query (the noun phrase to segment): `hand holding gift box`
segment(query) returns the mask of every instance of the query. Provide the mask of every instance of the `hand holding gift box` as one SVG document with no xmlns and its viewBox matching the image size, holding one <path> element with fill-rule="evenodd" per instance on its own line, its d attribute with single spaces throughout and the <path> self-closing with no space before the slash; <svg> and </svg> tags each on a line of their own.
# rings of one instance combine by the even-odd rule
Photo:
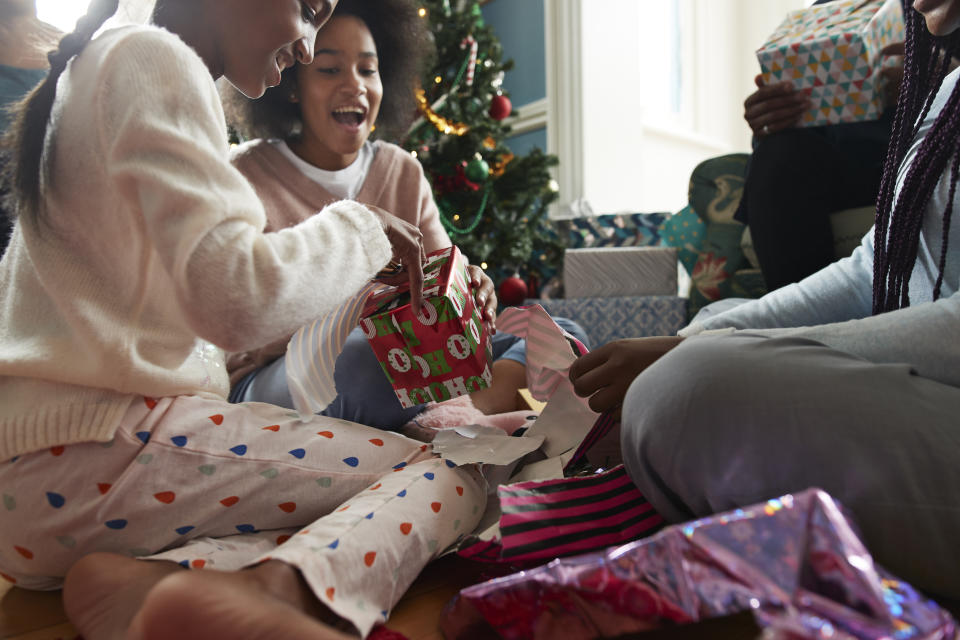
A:
<svg viewBox="0 0 960 640">
<path fill-rule="evenodd" d="M 799 126 L 811 126 L 877 119 L 883 111 L 883 90 L 880 71 L 884 63 L 883 48 L 903 40 L 904 32 L 902 10 L 899 0 L 838 0 L 791 13 L 757 52 L 764 84 L 791 82 L 795 89 L 807 94 L 813 106 L 801 116 Z"/>
<path fill-rule="evenodd" d="M 472 295 L 464 258 L 455 245 L 429 254 L 424 269 L 424 298 L 420 314 L 413 313 L 408 283 L 373 294 L 369 299 L 360 325 L 404 408 L 431 401 L 439 402 L 487 387 L 492 379 L 489 335 Z"/>
</svg>

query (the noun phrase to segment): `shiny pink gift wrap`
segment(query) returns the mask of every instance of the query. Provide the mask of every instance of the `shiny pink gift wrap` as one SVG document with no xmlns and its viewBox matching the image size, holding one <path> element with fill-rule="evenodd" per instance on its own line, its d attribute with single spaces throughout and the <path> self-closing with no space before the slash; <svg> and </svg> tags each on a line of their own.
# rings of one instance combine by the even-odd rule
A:
<svg viewBox="0 0 960 640">
<path fill-rule="evenodd" d="M 837 503 L 822 490 L 811 490 L 681 525 L 670 526 L 652 537 L 595 553 L 555 560 L 547 565 L 466 588 L 447 606 L 440 623 L 447 640 L 504 639 L 571 640 L 605 637 L 753 611 L 757 624 L 777 638 L 884 639 L 960 639 L 954 619 L 937 605 L 875 564 Z"/>
</svg>

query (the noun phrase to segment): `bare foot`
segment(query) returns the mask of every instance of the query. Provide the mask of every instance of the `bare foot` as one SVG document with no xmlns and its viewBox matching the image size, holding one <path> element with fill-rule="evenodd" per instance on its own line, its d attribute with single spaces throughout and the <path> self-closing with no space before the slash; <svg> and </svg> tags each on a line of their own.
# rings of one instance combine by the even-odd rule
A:
<svg viewBox="0 0 960 640">
<path fill-rule="evenodd" d="M 94 553 L 84 557 L 71 568 L 66 577 L 63 594 L 64 607 L 68 617 L 84 638 L 91 640 L 123 638 L 134 615 L 140 608 L 148 592 L 165 577 L 185 570 L 173 563 L 158 561 L 140 561 L 124 556 L 108 553 Z"/>
<path fill-rule="evenodd" d="M 344 634 L 317 619 L 335 620 L 334 616 L 317 601 L 295 569 L 280 562 L 268 562 L 250 570 L 234 572 L 204 571 L 177 572 L 164 578 L 151 590 L 133 621 L 126 637 L 130 640 L 209 640 L 228 639 L 271 640 L 276 638 L 314 640 L 348 640 L 358 637 Z M 86 640 L 100 640 L 86 635 Z"/>
<path fill-rule="evenodd" d="M 268 562 L 248 571 L 224 572 L 211 570 L 187 571 L 173 563 L 161 561 L 143 561 L 108 553 L 95 553 L 84 557 L 71 568 L 65 580 L 64 605 L 69 618 L 85 640 L 171 640 L 214 640 L 221 638 L 263 640 L 281 637 L 286 639 L 345 640 L 352 638 L 317 620 L 335 621 L 336 617 L 315 599 L 296 569 L 280 562 Z"/>
</svg>

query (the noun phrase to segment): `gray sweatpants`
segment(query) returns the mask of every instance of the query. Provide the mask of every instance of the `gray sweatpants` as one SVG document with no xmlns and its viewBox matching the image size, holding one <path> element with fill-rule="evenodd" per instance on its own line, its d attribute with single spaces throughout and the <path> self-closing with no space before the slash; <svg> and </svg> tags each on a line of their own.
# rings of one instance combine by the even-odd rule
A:
<svg viewBox="0 0 960 640">
<path fill-rule="evenodd" d="M 623 409 L 622 445 L 628 473 L 653 505 L 669 522 L 679 522 L 750 504 L 814 486 L 825 490 L 851 510 L 869 549 L 880 564 L 917 587 L 954 598 L 960 597 L 960 389 L 918 376 L 905 364 L 874 364 L 806 339 L 772 338 L 742 333 L 687 339 L 635 379 L 628 391 Z"/>
</svg>

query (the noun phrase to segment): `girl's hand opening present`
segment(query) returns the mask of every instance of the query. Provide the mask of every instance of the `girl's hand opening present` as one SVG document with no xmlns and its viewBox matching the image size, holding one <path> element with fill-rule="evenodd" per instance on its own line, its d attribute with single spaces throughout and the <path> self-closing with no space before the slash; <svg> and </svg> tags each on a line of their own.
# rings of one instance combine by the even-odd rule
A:
<svg viewBox="0 0 960 640">
<path fill-rule="evenodd" d="M 423 267 L 426 258 L 422 233 L 419 228 L 376 206 L 364 203 L 366 207 L 378 217 L 385 233 L 393 249 L 393 256 L 389 265 L 395 273 L 387 275 L 380 279 L 388 284 L 396 284 L 402 281 L 404 272 L 410 284 L 412 310 L 416 314 L 420 313 L 424 280 Z"/>
<path fill-rule="evenodd" d="M 684 338 L 673 336 L 638 338 L 617 340 L 604 345 L 578 358 L 570 368 L 569 375 L 575 391 L 580 397 L 589 397 L 589 408 L 601 413 L 611 410 L 615 418 L 619 420 L 621 408 L 625 395 L 630 385 L 637 376 L 658 359 L 681 342 Z"/>
<path fill-rule="evenodd" d="M 476 303 L 481 315 L 487 322 L 491 335 L 496 333 L 496 319 L 498 302 L 493 282 L 485 272 L 477 265 L 468 265 L 467 270 L 472 290 L 473 289 Z"/>
</svg>

